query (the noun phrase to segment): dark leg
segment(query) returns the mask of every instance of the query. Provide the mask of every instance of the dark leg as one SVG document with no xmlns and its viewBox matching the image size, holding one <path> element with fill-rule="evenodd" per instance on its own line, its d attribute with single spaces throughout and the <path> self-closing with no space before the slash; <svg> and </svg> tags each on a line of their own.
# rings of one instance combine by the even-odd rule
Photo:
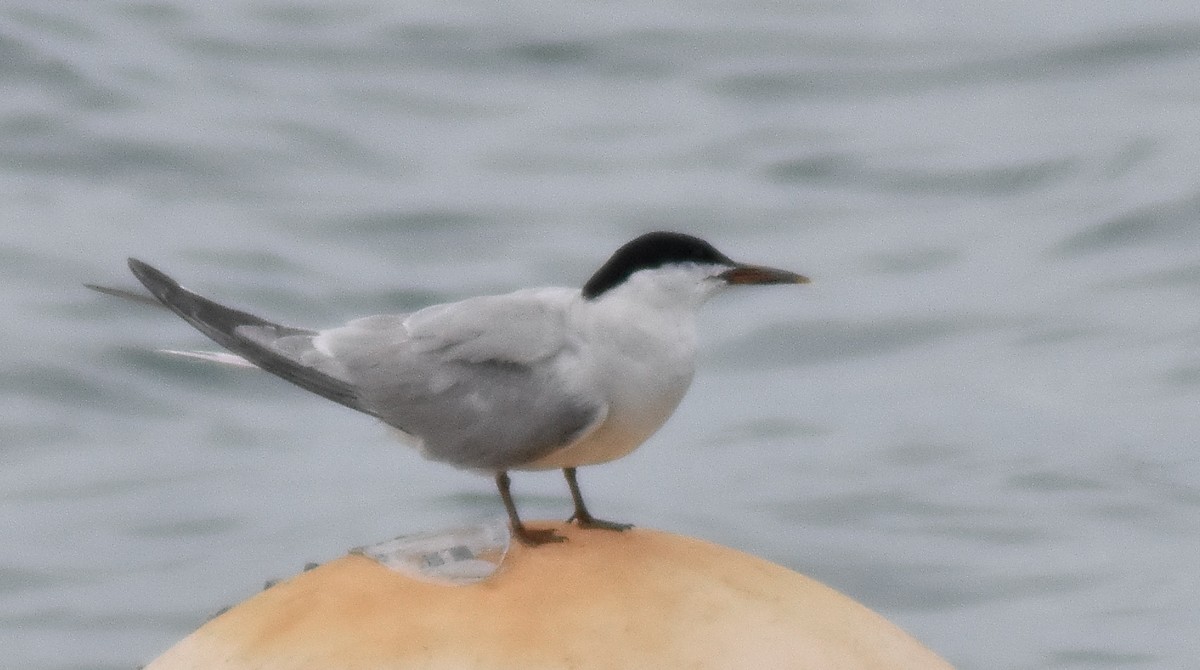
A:
<svg viewBox="0 0 1200 670">
<path fill-rule="evenodd" d="M 597 519 L 590 514 L 583 500 L 576 478 L 576 468 L 570 467 L 563 469 L 574 503 L 574 513 L 568 521 L 574 521 L 582 528 L 592 528 L 619 531 L 623 531 L 632 528 L 632 524 L 618 523 Z"/>
<path fill-rule="evenodd" d="M 526 528 L 519 518 L 518 513 L 510 492 L 510 478 L 504 470 L 496 474 L 495 481 L 509 517 L 513 534 L 523 545 L 534 546 L 550 542 L 560 542 L 565 541 L 564 537 L 555 534 L 552 529 L 538 530 L 531 530 Z"/>
</svg>

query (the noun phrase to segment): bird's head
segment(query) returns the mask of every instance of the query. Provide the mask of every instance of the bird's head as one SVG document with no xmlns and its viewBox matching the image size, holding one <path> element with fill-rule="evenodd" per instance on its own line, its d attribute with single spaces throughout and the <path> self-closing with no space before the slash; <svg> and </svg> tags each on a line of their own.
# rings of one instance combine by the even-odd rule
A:
<svg viewBox="0 0 1200 670">
<path fill-rule="evenodd" d="M 633 291 L 647 298 L 655 297 L 676 302 L 699 304 L 722 288 L 733 285 L 796 284 L 809 282 L 808 278 L 789 271 L 737 262 L 720 252 L 707 242 L 694 236 L 671 232 L 651 232 L 638 237 L 622 246 L 595 272 L 582 289 L 582 296 L 588 300 L 601 299 L 608 295 Z"/>
</svg>

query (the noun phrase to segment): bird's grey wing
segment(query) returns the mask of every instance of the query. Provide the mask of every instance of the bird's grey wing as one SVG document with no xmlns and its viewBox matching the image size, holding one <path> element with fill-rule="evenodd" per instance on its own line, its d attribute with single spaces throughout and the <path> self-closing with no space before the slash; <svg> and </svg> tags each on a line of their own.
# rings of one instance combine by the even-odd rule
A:
<svg viewBox="0 0 1200 670">
<path fill-rule="evenodd" d="M 312 392 L 351 408 L 374 415 L 373 411 L 362 403 L 354 387 L 334 361 L 312 344 L 318 332 L 275 324 L 248 313 L 221 305 L 185 289 L 167 275 L 147 264 L 132 258 L 128 260 L 130 269 L 156 299 L 214 341 L 256 366 Z"/>
<path fill-rule="evenodd" d="M 318 343 L 346 372 L 363 402 L 377 417 L 417 439 L 425 456 L 466 468 L 496 471 L 524 466 L 575 441 L 601 423 L 608 411 L 603 398 L 576 384 L 568 384 L 560 371 L 570 353 L 557 350 L 532 362 L 523 363 L 497 358 L 479 360 L 476 355 L 466 359 L 461 355 L 470 338 L 455 340 L 456 345 L 429 350 L 425 343 L 410 337 L 404 316 L 378 316 L 354 321 L 341 328 L 322 332 Z"/>
<path fill-rule="evenodd" d="M 446 360 L 458 360 L 476 363 L 499 361 L 526 364 L 551 357 L 559 352 L 566 343 L 566 308 L 579 291 L 571 289 L 544 288 L 519 291 L 503 295 L 477 297 L 457 302 L 431 306 L 407 316 L 402 323 L 415 351 L 434 353 Z"/>
</svg>

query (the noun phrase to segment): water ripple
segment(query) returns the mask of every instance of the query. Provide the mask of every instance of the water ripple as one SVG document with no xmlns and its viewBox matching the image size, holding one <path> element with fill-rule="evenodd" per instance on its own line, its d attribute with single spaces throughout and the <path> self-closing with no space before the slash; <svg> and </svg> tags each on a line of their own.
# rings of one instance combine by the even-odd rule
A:
<svg viewBox="0 0 1200 670">
<path fill-rule="evenodd" d="M 1008 51 L 981 58 L 972 57 L 952 62 L 969 53 L 996 49 L 985 45 L 970 47 L 954 45 L 946 53 L 932 53 L 881 44 L 872 50 L 865 48 L 856 51 L 878 53 L 880 61 L 866 65 L 857 62 L 858 58 L 844 60 L 834 59 L 823 67 L 812 65 L 809 69 L 756 67 L 754 71 L 720 76 L 709 84 L 720 95 L 763 101 L 848 95 L 858 96 L 909 93 L 937 88 L 977 87 L 984 81 L 1028 81 L 1093 76 L 1110 69 L 1136 66 L 1149 62 L 1188 58 L 1200 53 L 1200 25 L 1173 25 L 1144 28 L 1094 38 L 1073 44 L 1055 45 L 1039 51 L 1024 48 L 1016 52 Z M 908 63 L 902 54 L 909 51 Z M 930 61 L 940 65 L 925 66 Z"/>
<path fill-rule="evenodd" d="M 715 357 L 724 364 L 742 367 L 775 367 L 804 366 L 882 354 L 926 345 L 957 334 L 965 334 L 983 326 L 978 318 L 965 315 L 957 318 L 897 318 L 866 323 L 842 321 L 825 321 L 818 323 L 782 324 L 761 329 L 719 348 Z"/>
<path fill-rule="evenodd" d="M 863 158 L 846 154 L 825 153 L 780 161 L 767 166 L 764 173 L 776 183 L 805 183 L 861 186 L 876 189 L 943 194 L 956 193 L 986 195 L 1007 195 L 1045 187 L 1077 171 L 1079 161 L 1071 158 L 1056 158 L 1009 165 L 975 166 L 955 170 L 935 171 L 915 167 L 901 168 L 869 165 Z"/>
<path fill-rule="evenodd" d="M 1142 207 L 1102 222 L 1069 237 L 1057 245 L 1051 252 L 1068 257 L 1101 252 L 1137 244 L 1164 242 L 1189 242 L 1200 245 L 1200 226 L 1200 195 L 1194 195 L 1185 199 Z"/>
</svg>

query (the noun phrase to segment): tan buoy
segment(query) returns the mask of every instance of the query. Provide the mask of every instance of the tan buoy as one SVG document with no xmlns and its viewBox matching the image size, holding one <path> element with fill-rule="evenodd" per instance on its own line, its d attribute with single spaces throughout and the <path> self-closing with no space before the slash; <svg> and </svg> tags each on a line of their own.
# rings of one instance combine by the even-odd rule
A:
<svg viewBox="0 0 1200 670">
<path fill-rule="evenodd" d="M 568 541 L 531 548 L 515 544 L 502 556 L 478 542 L 410 551 L 399 560 L 419 563 L 413 573 L 403 565 L 387 566 L 387 544 L 346 556 L 277 584 L 211 620 L 147 666 L 146 670 L 221 669 L 232 670 L 303 670 L 620 668 L 767 669 L 937 669 L 951 666 L 885 619 L 836 591 L 793 571 L 738 551 L 694 539 L 641 528 L 621 533 L 552 525 Z M 465 566 L 454 583 L 436 574 L 443 559 Z"/>
</svg>

